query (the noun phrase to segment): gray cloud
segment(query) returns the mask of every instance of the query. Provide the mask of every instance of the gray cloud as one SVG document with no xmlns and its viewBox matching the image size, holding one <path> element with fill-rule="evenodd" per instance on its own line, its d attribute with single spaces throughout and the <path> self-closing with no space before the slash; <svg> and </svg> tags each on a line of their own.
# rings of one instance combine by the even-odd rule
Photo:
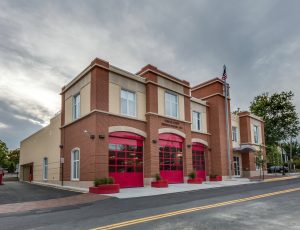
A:
<svg viewBox="0 0 300 230">
<path fill-rule="evenodd" d="M 292 89 L 295 93 L 295 102 L 300 112 L 300 101 L 297 86 L 300 82 L 298 67 L 300 63 L 300 32 L 298 27 L 300 2 L 295 0 L 281 1 L 241 1 L 237 0 L 219 1 L 215 0 L 205 1 L 135 1 L 70 1 L 0 1 L 0 139 L 4 139 L 11 148 L 17 147 L 20 140 L 47 123 L 48 119 L 60 109 L 60 89 L 87 65 L 95 56 L 108 60 L 114 65 L 135 73 L 144 65 L 150 63 L 180 78 L 186 79 L 195 84 L 220 75 L 224 62 L 228 68 L 228 80 L 231 85 L 232 107 L 246 109 L 254 96 L 263 92 L 272 92 Z"/>
</svg>

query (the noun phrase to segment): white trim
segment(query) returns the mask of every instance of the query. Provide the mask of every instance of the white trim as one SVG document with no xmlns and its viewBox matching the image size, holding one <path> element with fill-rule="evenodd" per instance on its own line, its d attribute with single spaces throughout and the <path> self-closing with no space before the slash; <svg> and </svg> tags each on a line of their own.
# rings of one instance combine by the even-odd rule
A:
<svg viewBox="0 0 300 230">
<path fill-rule="evenodd" d="M 143 131 L 139 129 L 127 126 L 112 126 L 110 127 L 109 128 L 109 133 L 121 131 L 127 132 L 131 132 L 137 134 L 146 138 L 147 136 L 146 132 Z"/>
<path fill-rule="evenodd" d="M 191 142 L 194 143 L 200 143 L 206 145 L 204 146 L 208 146 L 208 142 L 204 140 L 197 138 L 192 138 Z"/>
<path fill-rule="evenodd" d="M 77 148 L 73 148 L 71 151 L 71 168 L 70 166 L 71 170 L 71 181 L 79 181 L 80 179 L 80 148 L 76 147 Z M 78 178 L 74 178 L 73 175 L 74 177 L 73 172 L 73 154 L 76 150 L 77 151 L 79 152 L 78 157 Z"/>
<path fill-rule="evenodd" d="M 186 138 L 186 134 L 178 130 L 171 128 L 160 128 L 158 131 L 159 134 L 166 133 L 171 133 L 176 134 L 184 138 Z"/>
</svg>

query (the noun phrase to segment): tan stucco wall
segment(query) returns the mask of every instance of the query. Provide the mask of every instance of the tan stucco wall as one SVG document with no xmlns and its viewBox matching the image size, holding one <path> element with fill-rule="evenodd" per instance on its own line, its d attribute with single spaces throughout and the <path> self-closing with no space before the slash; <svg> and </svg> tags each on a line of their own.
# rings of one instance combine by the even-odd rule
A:
<svg viewBox="0 0 300 230">
<path fill-rule="evenodd" d="M 158 87 L 158 114 L 164 116 L 165 116 L 165 94 L 166 90 L 164 88 Z M 180 120 L 185 120 L 184 100 L 184 96 L 177 94 L 178 96 L 178 116 L 180 117 L 176 118 Z"/>
<path fill-rule="evenodd" d="M 193 101 L 191 101 L 191 121 L 193 120 L 192 117 L 192 113 L 193 111 L 198 112 L 202 113 L 201 114 L 201 129 L 200 131 L 204 133 L 207 133 L 207 107 L 199 103 L 197 103 Z M 191 127 L 193 131 L 193 126 L 191 123 Z"/>
<path fill-rule="evenodd" d="M 136 104 L 137 119 L 146 120 L 145 114 L 146 112 L 146 89 L 144 84 L 127 78 L 121 76 L 111 72 L 109 74 L 109 112 L 116 114 L 120 114 L 120 101 L 121 89 L 123 89 L 131 91 L 136 93 L 136 97 L 137 105 Z"/>
<path fill-rule="evenodd" d="M 183 94 L 184 92 L 183 86 L 169 80 L 165 78 L 161 77 L 160 78 L 158 75 L 157 82 L 159 85 L 164 87 L 165 88 L 170 89 L 175 92 L 179 92 L 177 93 Z"/>
<path fill-rule="evenodd" d="M 33 181 L 43 181 L 43 174 L 42 170 L 43 160 L 44 157 L 48 157 L 48 181 L 59 181 L 60 165 L 60 151 L 59 147 L 60 143 L 60 129 L 59 131 L 60 123 L 60 115 L 58 115 L 50 120 L 50 124 L 36 133 L 30 136 L 21 142 L 20 149 L 20 166 L 25 165 L 23 164 L 33 163 Z M 19 177 L 22 179 L 22 176 Z"/>
<path fill-rule="evenodd" d="M 69 123 L 73 120 L 72 115 L 72 110 L 73 96 L 79 93 L 80 93 L 80 116 L 83 116 L 90 112 L 91 94 L 90 89 L 91 91 L 91 75 L 89 72 L 88 74 L 70 88 L 65 92 L 65 124 Z"/>
<path fill-rule="evenodd" d="M 234 148 L 236 148 L 240 146 L 240 132 L 239 117 L 236 115 L 232 114 L 231 117 L 231 123 L 232 127 L 237 127 L 237 142 L 233 141 L 232 142 L 233 149 Z M 232 137 L 232 132 L 231 134 L 231 139 Z"/>
</svg>

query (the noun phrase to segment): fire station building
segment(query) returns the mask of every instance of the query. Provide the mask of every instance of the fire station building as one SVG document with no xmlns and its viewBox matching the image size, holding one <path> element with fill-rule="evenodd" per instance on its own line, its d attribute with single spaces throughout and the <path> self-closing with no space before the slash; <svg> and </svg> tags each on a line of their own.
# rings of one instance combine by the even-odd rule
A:
<svg viewBox="0 0 300 230">
<path fill-rule="evenodd" d="M 30 180 L 36 182 L 60 184 L 63 179 L 64 185 L 87 188 L 92 185 L 94 179 L 108 176 L 113 177 L 122 188 L 146 186 L 152 181 L 155 175 L 159 174 L 170 183 L 184 183 L 189 173 L 195 171 L 197 175 L 205 180 L 210 175 L 228 176 L 227 139 L 226 134 L 225 111 L 224 82 L 217 77 L 193 87 L 187 81 L 179 79 L 166 73 L 151 65 L 144 66 L 137 74 L 130 73 L 114 66 L 106 61 L 96 58 L 92 63 L 68 84 L 61 89 L 61 113 L 52 118 L 49 125 L 21 142 L 20 171 L 20 179 L 25 181 Z M 265 156 L 264 137 L 264 125 L 262 119 L 248 112 L 233 113 L 230 120 L 230 141 L 231 165 L 234 176 L 241 176 L 248 177 L 257 175 L 258 171 L 255 162 L 256 152 L 261 151 Z M 230 112 L 230 97 L 228 103 Z"/>
</svg>

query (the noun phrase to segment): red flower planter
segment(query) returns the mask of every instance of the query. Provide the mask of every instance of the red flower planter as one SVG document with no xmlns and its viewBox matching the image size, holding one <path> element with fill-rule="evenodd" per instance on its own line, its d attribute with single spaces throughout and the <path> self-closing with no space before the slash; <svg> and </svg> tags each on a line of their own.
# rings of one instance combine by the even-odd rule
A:
<svg viewBox="0 0 300 230">
<path fill-rule="evenodd" d="M 168 181 L 164 180 L 158 180 L 160 181 L 155 181 L 151 182 L 151 187 L 160 188 L 167 188 L 168 186 Z"/>
<path fill-rule="evenodd" d="M 188 179 L 187 183 L 188 182 L 190 184 L 202 184 L 203 180 L 202 178 L 196 178 L 192 179 Z"/>
<path fill-rule="evenodd" d="M 100 185 L 96 187 L 89 187 L 89 192 L 91 193 L 102 194 L 106 194 L 119 193 L 120 188 L 119 184 L 102 184 L 104 185 Z"/>
<path fill-rule="evenodd" d="M 222 176 L 217 176 L 211 177 L 210 175 L 210 181 L 222 181 Z"/>
</svg>

